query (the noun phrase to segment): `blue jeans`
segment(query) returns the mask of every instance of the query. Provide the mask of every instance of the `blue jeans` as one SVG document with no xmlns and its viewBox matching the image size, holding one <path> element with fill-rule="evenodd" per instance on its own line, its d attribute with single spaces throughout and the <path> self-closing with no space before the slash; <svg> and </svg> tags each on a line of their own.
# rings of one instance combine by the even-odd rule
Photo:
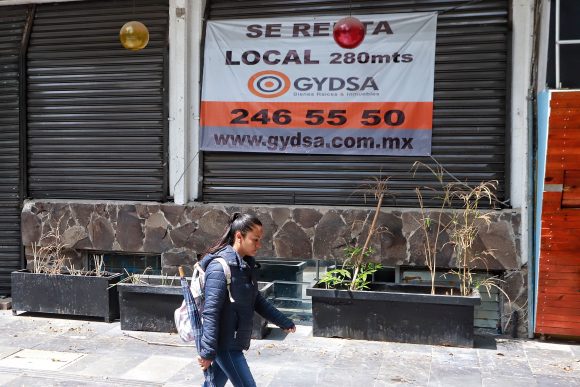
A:
<svg viewBox="0 0 580 387">
<path fill-rule="evenodd" d="M 245 357 L 241 350 L 233 350 L 231 351 L 218 351 L 215 359 L 211 366 L 213 370 L 215 385 L 218 387 L 223 387 L 229 379 L 234 387 L 256 387 L 256 384 L 254 380 Z M 202 387 L 207 387 L 205 381 Z"/>
</svg>

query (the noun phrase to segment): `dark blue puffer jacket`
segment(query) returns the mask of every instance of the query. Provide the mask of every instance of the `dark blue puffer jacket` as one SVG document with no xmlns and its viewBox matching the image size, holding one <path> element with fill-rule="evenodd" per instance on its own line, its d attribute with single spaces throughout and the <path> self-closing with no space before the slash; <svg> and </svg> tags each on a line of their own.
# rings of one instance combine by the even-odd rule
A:
<svg viewBox="0 0 580 387">
<path fill-rule="evenodd" d="M 273 306 L 259 293 L 255 270 L 255 259 L 251 257 L 241 258 L 232 247 L 228 245 L 214 254 L 207 255 L 201 260 L 200 265 L 205 271 L 205 301 L 203 314 L 203 328 L 202 347 L 199 354 L 204 358 L 214 360 L 217 350 L 247 350 L 250 345 L 254 312 L 255 311 L 266 319 L 283 329 L 288 329 L 294 326 L 293 322 L 285 316 Z M 231 275 L 231 292 L 234 302 L 230 302 L 227 290 L 225 273 L 220 263 L 213 259 L 219 256 L 223 257 L 230 267 Z"/>
</svg>

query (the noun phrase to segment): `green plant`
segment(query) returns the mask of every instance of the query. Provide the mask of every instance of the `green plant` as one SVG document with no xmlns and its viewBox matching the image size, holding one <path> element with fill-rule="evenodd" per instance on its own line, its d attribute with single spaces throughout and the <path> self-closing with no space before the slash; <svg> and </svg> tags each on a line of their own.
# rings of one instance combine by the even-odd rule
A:
<svg viewBox="0 0 580 387">
<path fill-rule="evenodd" d="M 351 253 L 347 262 L 353 266 L 353 280 L 350 285 L 350 290 L 356 290 L 364 280 L 359 279 L 359 275 L 367 277 L 360 269 L 366 269 L 365 262 L 372 253 L 370 243 L 373 237 L 380 232 L 380 227 L 377 226 L 378 219 L 385 196 L 390 193 L 387 185 L 389 178 L 375 178 L 374 182 L 369 187 L 365 192 L 365 199 L 367 194 L 372 194 L 372 195 L 376 201 L 376 204 L 372 221 L 369 227 L 365 241 L 361 248 L 355 246 Z"/>
<path fill-rule="evenodd" d="M 371 194 L 376 201 L 372 220 L 367 233 L 363 246 L 356 245 L 345 248 L 345 254 L 346 258 L 341 269 L 336 269 L 328 271 L 320 281 L 328 288 L 348 287 L 351 290 L 364 290 L 368 289 L 369 281 L 370 276 L 382 267 L 379 263 L 367 262 L 374 251 L 370 245 L 371 239 L 381 231 L 381 227 L 377 226 L 378 219 L 385 196 L 389 194 L 388 185 L 388 178 L 375 178 L 366 190 L 363 191 L 366 200 L 366 195 Z"/>
<path fill-rule="evenodd" d="M 339 288 L 357 290 L 365 290 L 369 289 L 370 280 L 375 272 L 383 267 L 380 263 L 370 262 L 361 262 L 357 275 L 353 278 L 354 266 L 349 263 L 349 259 L 354 255 L 360 254 L 363 248 L 355 246 L 345 248 L 345 254 L 347 258 L 341 268 L 332 269 L 327 271 L 324 276 L 320 279 L 319 283 L 324 284 L 325 288 L 330 289 L 335 289 Z M 368 258 L 373 252 L 373 248 L 368 248 L 364 253 L 365 258 Z"/>
<path fill-rule="evenodd" d="M 361 263 L 358 274 L 354 279 L 352 288 L 356 290 L 365 290 L 369 288 L 368 285 L 370 284 L 372 276 L 376 271 L 382 268 L 382 266 L 380 263 L 369 262 L 365 263 Z"/>
<path fill-rule="evenodd" d="M 348 269 L 344 268 L 338 268 L 327 271 L 324 275 L 319 281 L 319 283 L 323 284 L 327 290 L 328 289 L 346 288 L 349 286 L 352 275 Z"/>
</svg>

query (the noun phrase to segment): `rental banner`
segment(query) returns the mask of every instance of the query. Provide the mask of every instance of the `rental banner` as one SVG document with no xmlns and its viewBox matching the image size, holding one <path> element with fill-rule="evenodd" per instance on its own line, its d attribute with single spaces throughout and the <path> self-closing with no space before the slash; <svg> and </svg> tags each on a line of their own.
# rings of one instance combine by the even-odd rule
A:
<svg viewBox="0 0 580 387">
<path fill-rule="evenodd" d="M 377 15 L 356 15 L 366 28 L 364 41 L 353 50 L 343 49 L 333 40 L 333 27 L 338 18 L 325 16 L 208 21 L 205 44 L 201 112 L 201 149 L 211 151 L 417 156 L 431 155 L 434 70 L 437 13 L 403 13 Z"/>
</svg>

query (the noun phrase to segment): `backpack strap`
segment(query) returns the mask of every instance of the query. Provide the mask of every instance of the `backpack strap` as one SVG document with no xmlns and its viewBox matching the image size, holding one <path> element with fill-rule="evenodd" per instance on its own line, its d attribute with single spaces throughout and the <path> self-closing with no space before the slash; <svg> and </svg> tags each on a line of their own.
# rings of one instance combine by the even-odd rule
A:
<svg viewBox="0 0 580 387">
<path fill-rule="evenodd" d="M 235 302 L 232 296 L 231 291 L 230 284 L 231 286 L 231 271 L 229 266 L 223 257 L 216 257 L 215 260 L 219 262 L 221 264 L 226 277 L 226 283 L 229 296 L 230 302 L 234 303 Z"/>
</svg>

